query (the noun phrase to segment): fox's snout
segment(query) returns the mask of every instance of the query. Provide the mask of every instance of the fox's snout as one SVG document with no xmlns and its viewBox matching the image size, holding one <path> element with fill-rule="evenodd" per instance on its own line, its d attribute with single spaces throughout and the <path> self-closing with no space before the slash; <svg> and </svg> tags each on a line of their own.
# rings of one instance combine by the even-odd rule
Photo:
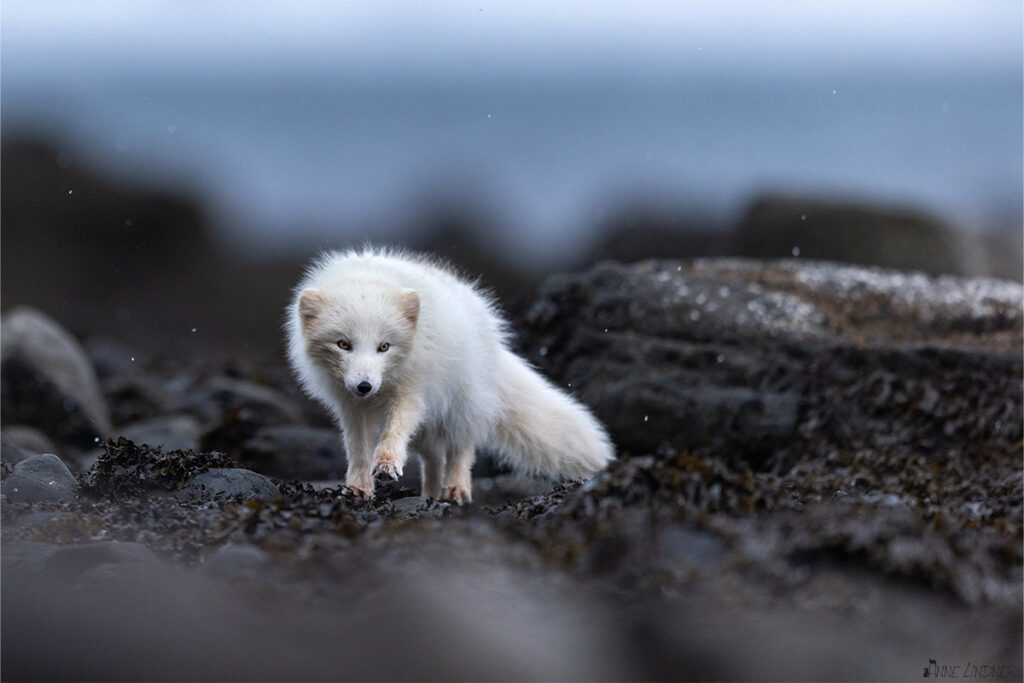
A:
<svg viewBox="0 0 1024 683">
<path fill-rule="evenodd" d="M 375 394 L 380 389 L 380 381 L 374 382 L 367 378 L 363 377 L 356 378 L 344 381 L 346 388 L 354 395 L 359 398 L 366 398 Z"/>
<path fill-rule="evenodd" d="M 363 354 L 357 353 L 346 353 L 342 355 L 342 365 L 338 370 L 338 376 L 348 391 L 357 398 L 362 399 L 374 396 L 383 386 L 388 370 L 383 353 Z"/>
</svg>

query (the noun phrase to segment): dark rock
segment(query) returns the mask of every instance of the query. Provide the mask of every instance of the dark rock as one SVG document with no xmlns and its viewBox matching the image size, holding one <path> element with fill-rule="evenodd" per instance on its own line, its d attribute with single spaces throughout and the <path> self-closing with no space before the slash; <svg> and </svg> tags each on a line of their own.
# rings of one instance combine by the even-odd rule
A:
<svg viewBox="0 0 1024 683">
<path fill-rule="evenodd" d="M 12 472 L 3 480 L 0 490 L 9 502 L 73 502 L 76 498 L 78 484 L 75 478 L 67 467 L 57 456 L 50 454 L 40 454 L 31 456 L 17 463 Z"/>
<path fill-rule="evenodd" d="M 280 492 L 270 479 L 250 470 L 231 468 L 212 468 L 206 472 L 194 476 L 182 490 L 183 495 L 207 498 L 221 496 L 229 499 L 238 497 L 249 499 L 271 500 L 280 497 Z"/>
<path fill-rule="evenodd" d="M 681 447 L 691 447 L 717 440 L 727 440 L 747 449 L 750 454 L 769 449 L 794 434 L 798 422 L 800 398 L 794 394 L 757 390 L 744 387 L 709 387 L 667 386 L 664 382 L 647 377 L 606 384 L 589 392 L 588 397 L 599 414 L 607 416 L 607 427 L 617 434 L 628 434 L 629 447 L 638 452 L 654 452 L 666 442 Z"/>
<path fill-rule="evenodd" d="M 184 412 L 196 416 L 205 426 L 200 445 L 203 450 L 229 452 L 239 448 L 259 430 L 266 427 L 301 423 L 301 411 L 285 397 L 268 387 L 249 381 L 225 377 L 219 377 L 186 393 L 173 412 Z"/>
<path fill-rule="evenodd" d="M 394 514 L 403 515 L 417 512 L 426 509 L 430 504 L 430 499 L 424 496 L 408 496 L 390 501 L 393 508 Z"/>
<path fill-rule="evenodd" d="M 143 444 L 153 447 L 161 447 L 163 451 L 184 450 L 199 450 L 200 423 L 193 417 L 188 415 L 167 415 L 139 422 L 125 427 L 119 430 L 122 436 L 137 444 Z"/>
<path fill-rule="evenodd" d="M 729 253 L 739 256 L 774 259 L 790 257 L 795 252 L 805 258 L 928 272 L 935 274 L 962 274 L 968 272 L 969 264 L 965 257 L 966 237 L 960 236 L 949 226 L 935 218 L 918 211 L 808 198 L 766 197 L 755 201 L 731 236 Z"/>
<path fill-rule="evenodd" d="M 217 377 L 198 390 L 193 405 L 199 412 L 201 417 L 215 417 L 226 412 L 250 412 L 253 419 L 265 424 L 292 423 L 300 419 L 300 411 L 286 398 L 269 387 L 249 381 L 227 377 Z"/>
<path fill-rule="evenodd" d="M 110 433 L 110 417 L 94 371 L 85 353 L 72 336 L 51 319 L 34 309 L 22 307 L 7 313 L 3 320 L 2 353 L 2 408 L 4 421 L 30 424 L 59 439 L 84 445 Z"/>
<path fill-rule="evenodd" d="M 144 374 L 110 376 L 102 380 L 103 389 L 108 401 L 113 424 L 124 425 L 139 422 L 175 412 L 176 407 L 159 381 Z"/>
<path fill-rule="evenodd" d="M 300 425 L 282 425 L 260 428 L 235 452 L 241 463 L 268 475 L 285 479 L 297 478 L 307 480 L 336 479 L 343 475 L 346 470 L 347 463 L 340 435 L 337 430 L 308 427 Z"/>
<path fill-rule="evenodd" d="M 999 423 L 1003 438 L 1012 438 L 1021 404 L 1020 371 L 1021 285 L 1004 281 L 943 277 L 798 261 L 763 263 L 741 260 L 715 260 L 691 262 L 648 261 L 627 267 L 608 263 L 574 276 L 555 276 L 546 282 L 524 323 L 534 342 L 527 355 L 558 382 L 594 407 L 622 451 L 648 453 L 665 443 L 685 449 L 718 445 L 758 463 L 794 439 L 799 429 L 814 430 L 823 419 L 833 438 L 851 439 L 871 433 L 862 420 L 878 412 L 863 384 L 866 372 L 882 372 L 876 383 L 916 368 L 910 394 L 926 411 L 939 411 L 960 392 L 967 396 L 983 391 L 988 428 Z M 927 425 L 919 414 L 920 436 L 927 443 L 949 426 L 939 419 Z M 901 397 L 877 385 L 888 408 L 902 409 L 887 398 Z M 838 396 L 834 389 L 844 386 L 852 388 Z M 941 372 L 952 372 L 958 379 L 940 377 Z"/>
</svg>

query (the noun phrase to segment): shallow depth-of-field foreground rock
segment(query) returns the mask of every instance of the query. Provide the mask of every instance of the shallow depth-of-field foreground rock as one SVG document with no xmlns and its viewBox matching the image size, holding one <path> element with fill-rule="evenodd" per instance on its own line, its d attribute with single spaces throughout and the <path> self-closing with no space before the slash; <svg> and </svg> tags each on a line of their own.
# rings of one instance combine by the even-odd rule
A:
<svg viewBox="0 0 1024 683">
<path fill-rule="evenodd" d="M 119 346 L 115 334 L 85 341 L 74 376 L 97 376 L 108 421 L 89 417 L 65 368 L 47 368 L 44 354 L 23 354 L 3 368 L 2 673 L 5 679 L 572 680 L 714 679 L 909 680 L 959 667 L 965 677 L 1018 680 L 1021 674 L 1022 544 L 1022 292 L 1018 283 L 948 278 L 793 261 L 712 260 L 599 265 L 585 272 L 550 278 L 514 327 L 521 350 L 550 377 L 593 407 L 619 446 L 620 460 L 588 482 L 523 481 L 482 457 L 475 468 L 474 505 L 461 508 L 419 497 L 414 466 L 401 482 L 379 485 L 374 503 L 355 500 L 340 491 L 345 456 L 321 413 L 299 395 L 282 362 L 150 359 Z M 38 471 L 41 490 L 61 489 L 60 496 L 12 497 L 12 483 Z M 31 311 L 47 330 L 60 326 Z M 79 343 L 58 331 L 68 349 Z"/>
</svg>

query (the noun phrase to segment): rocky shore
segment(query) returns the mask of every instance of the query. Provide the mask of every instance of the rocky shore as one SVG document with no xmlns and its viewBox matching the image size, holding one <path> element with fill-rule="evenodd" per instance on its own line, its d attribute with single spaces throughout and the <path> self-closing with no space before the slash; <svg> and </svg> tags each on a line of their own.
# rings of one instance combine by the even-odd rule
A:
<svg viewBox="0 0 1024 683">
<path fill-rule="evenodd" d="M 416 467 L 367 504 L 341 493 L 345 454 L 327 418 L 300 395 L 282 362 L 170 358 L 144 354 L 108 335 L 78 339 L 37 309 L 7 310 L 2 331 L 2 672 L 4 679 L 209 680 L 384 680 L 911 679 L 933 664 L 996 666 L 1000 677 L 1020 679 L 1022 650 L 1022 296 L 1021 284 L 808 262 L 712 259 L 599 265 L 583 272 L 549 278 L 514 325 L 522 353 L 593 407 L 619 445 L 619 461 L 587 483 L 528 480 L 503 470 L 483 454 L 474 469 L 474 504 L 461 508 L 419 497 Z"/>
</svg>

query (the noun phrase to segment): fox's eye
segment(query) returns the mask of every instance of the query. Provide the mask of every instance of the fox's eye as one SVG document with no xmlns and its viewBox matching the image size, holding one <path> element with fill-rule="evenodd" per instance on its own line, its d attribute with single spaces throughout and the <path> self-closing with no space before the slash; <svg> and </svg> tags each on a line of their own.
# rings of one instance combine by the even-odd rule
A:
<svg viewBox="0 0 1024 683">
<path fill-rule="evenodd" d="M 390 344 L 386 342 L 383 342 L 378 346 L 377 351 L 382 353 L 388 351 L 389 347 L 390 349 Z"/>
<path fill-rule="evenodd" d="M 351 351 L 352 347 L 350 343 L 343 339 L 337 342 L 337 346 L 344 351 Z"/>
</svg>

